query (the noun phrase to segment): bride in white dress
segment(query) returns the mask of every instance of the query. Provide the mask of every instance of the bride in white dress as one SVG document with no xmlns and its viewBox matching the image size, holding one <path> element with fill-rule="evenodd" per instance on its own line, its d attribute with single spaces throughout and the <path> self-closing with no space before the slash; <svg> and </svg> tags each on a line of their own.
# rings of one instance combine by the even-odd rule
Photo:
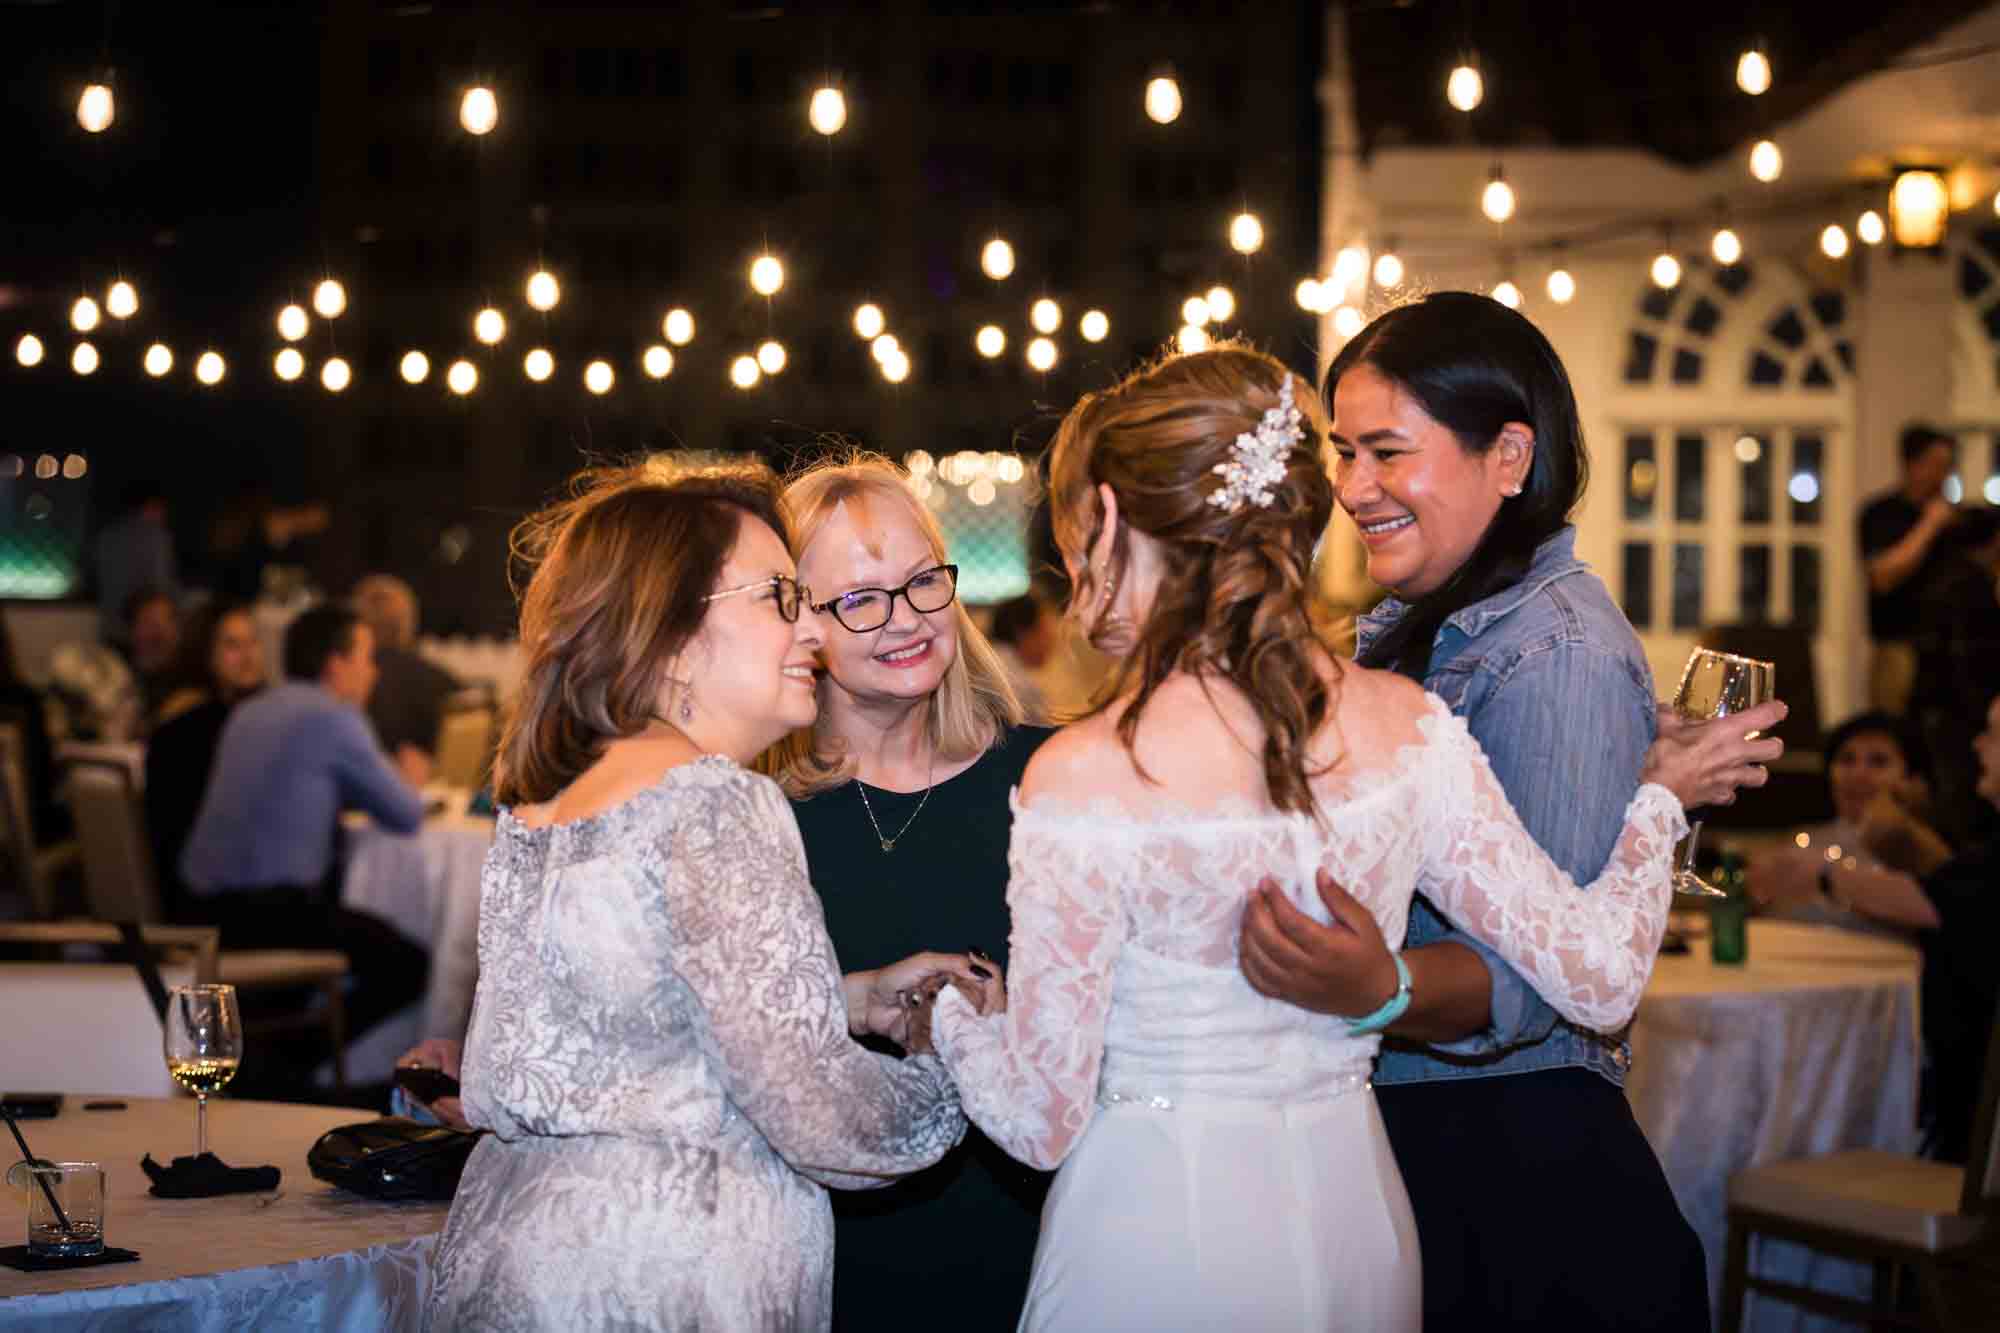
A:
<svg viewBox="0 0 2000 1333">
<path fill-rule="evenodd" d="M 1421 1319 L 1417 1234 L 1368 1083 L 1379 1036 L 1256 994 L 1237 968 L 1238 927 L 1245 898 L 1262 875 L 1287 883 L 1298 906 L 1326 924 L 1313 876 L 1328 870 L 1396 940 L 1419 888 L 1460 926 L 1496 947 L 1570 1020 L 1610 1031 L 1629 1020 L 1649 975 L 1668 911 L 1670 851 L 1685 829 L 1681 800 L 1719 800 L 1729 771 L 1776 745 L 1717 735 L 1656 745 L 1618 847 L 1600 879 L 1579 893 L 1522 829 L 1465 725 L 1408 680 L 1341 662 L 1315 637 L 1306 613 L 1311 553 L 1332 512 L 1313 395 L 1272 358 L 1237 346 L 1169 360 L 1077 405 L 1057 435 L 1050 468 L 1055 530 L 1095 640 L 1127 662 L 1112 704 L 1044 744 L 1015 795 L 1009 899 L 1014 925 L 1006 1014 L 981 1020 L 962 995 L 943 994 L 934 1016 L 936 1040 L 972 1120 L 1018 1159 L 1060 1172 L 1047 1206 L 1021 1327 L 1028 1329 L 1417 1329 Z"/>
</svg>

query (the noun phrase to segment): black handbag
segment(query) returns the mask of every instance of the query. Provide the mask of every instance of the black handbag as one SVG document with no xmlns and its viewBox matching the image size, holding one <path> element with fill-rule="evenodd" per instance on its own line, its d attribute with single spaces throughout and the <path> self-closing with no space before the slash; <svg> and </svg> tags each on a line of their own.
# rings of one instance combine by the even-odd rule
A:
<svg viewBox="0 0 2000 1333">
<path fill-rule="evenodd" d="M 397 1117 L 383 1118 L 336 1128 L 322 1135 L 309 1152 L 307 1162 L 313 1177 L 358 1194 L 381 1200 L 449 1200 L 453 1196 L 467 1160 L 481 1134 Z"/>
</svg>

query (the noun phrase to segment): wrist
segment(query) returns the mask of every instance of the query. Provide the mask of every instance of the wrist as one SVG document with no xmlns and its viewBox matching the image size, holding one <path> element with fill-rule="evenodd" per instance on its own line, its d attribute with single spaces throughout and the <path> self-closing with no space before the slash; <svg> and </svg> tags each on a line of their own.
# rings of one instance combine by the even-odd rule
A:
<svg viewBox="0 0 2000 1333">
<path fill-rule="evenodd" d="M 1400 955 L 1391 955 L 1396 977 L 1396 987 L 1387 1000 L 1373 1012 L 1361 1017 L 1346 1019 L 1348 1036 L 1360 1036 L 1382 1031 L 1398 1020 L 1409 1007 L 1412 990 L 1412 979 L 1407 965 Z"/>
</svg>

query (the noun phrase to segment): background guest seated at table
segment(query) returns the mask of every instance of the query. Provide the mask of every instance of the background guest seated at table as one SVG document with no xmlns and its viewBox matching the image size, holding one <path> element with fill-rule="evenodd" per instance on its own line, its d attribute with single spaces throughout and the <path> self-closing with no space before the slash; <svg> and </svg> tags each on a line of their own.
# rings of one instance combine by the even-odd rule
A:
<svg viewBox="0 0 2000 1333">
<path fill-rule="evenodd" d="M 1991 810 L 1977 796 L 1977 765 L 1969 741 L 1978 731 L 1988 702 L 2000 689 L 2000 509 L 1970 508 L 1935 542 L 1933 566 L 1918 594 L 1917 675 L 1909 710 L 1932 752 L 1935 768 L 1932 786 L 1934 825 L 1957 843 L 2000 832 Z"/>
<path fill-rule="evenodd" d="M 21 675 L 11 636 L 4 619 L 0 616 L 0 725 L 14 725 L 19 731 L 23 753 L 24 779 L 30 818 L 37 846 L 46 846 L 69 837 L 71 827 L 68 812 L 57 799 L 58 790 L 44 696 Z"/>
<path fill-rule="evenodd" d="M 368 703 L 368 714 L 384 751 L 397 757 L 406 774 L 415 772 L 419 755 L 426 774 L 434 762 L 438 735 L 446 702 L 459 684 L 448 672 L 420 656 L 415 650 L 419 624 L 419 603 L 412 588 L 399 577 L 377 573 L 360 580 L 350 597 L 353 609 L 374 635 L 379 678 Z"/>
<path fill-rule="evenodd" d="M 423 994 L 426 954 L 377 917 L 341 907 L 334 888 L 335 842 L 341 809 L 356 806 L 395 832 L 413 832 L 423 820 L 422 798 L 383 754 L 361 712 L 375 680 L 372 632 L 347 609 L 325 605 L 302 614 L 288 629 L 284 647 L 289 680 L 244 702 L 228 717 L 197 817 L 180 862 L 191 918 L 219 926 L 225 948 L 336 948 L 350 959 L 352 989 L 347 1001 L 348 1032 L 354 1037 Z"/>
<path fill-rule="evenodd" d="M 185 639 L 179 687 L 162 708 L 163 720 L 152 735 L 145 758 L 147 824 L 167 914 L 177 920 L 185 898 L 179 870 L 180 857 L 196 819 L 227 718 L 237 703 L 262 689 L 267 678 L 264 654 L 249 607 L 240 603 L 207 607 L 195 617 Z"/>
<path fill-rule="evenodd" d="M 1796 848 L 1753 861 L 1747 874 L 1751 897 L 1760 904 L 1785 905 L 1825 898 L 1838 911 L 1915 930 L 1925 957 L 1920 1012 L 1930 1065 L 1922 1106 L 1928 1152 L 1945 1161 L 1964 1162 L 1969 1148 L 1973 1115 L 2000 987 L 2000 972 L 1992 964 L 1993 941 L 2000 936 L 2000 842 L 1991 840 L 1953 855 L 1923 823 L 1892 799 L 1877 798 L 1869 807 L 1861 842 L 1871 860 L 1844 856 L 1838 863 Z M 1985 727 L 1974 743 L 1978 766 L 1977 793 L 1993 809 L 2000 812 L 2000 695 L 1989 703 Z"/>
<path fill-rule="evenodd" d="M 141 725 L 147 731 L 156 723 L 162 706 L 178 685 L 181 654 L 181 619 L 178 605 L 165 589 L 155 587 L 138 590 L 127 599 L 124 617 L 130 665 L 139 692 Z"/>
</svg>

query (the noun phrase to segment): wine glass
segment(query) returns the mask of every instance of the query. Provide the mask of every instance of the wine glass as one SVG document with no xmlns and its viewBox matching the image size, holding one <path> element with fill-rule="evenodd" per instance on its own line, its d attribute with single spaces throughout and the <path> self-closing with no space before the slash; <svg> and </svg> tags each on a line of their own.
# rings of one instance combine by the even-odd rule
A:
<svg viewBox="0 0 2000 1333">
<path fill-rule="evenodd" d="M 1698 646 L 1687 660 L 1674 699 L 1675 710 L 1691 720 L 1709 720 L 1745 711 L 1774 698 L 1775 674 L 1774 664 Z M 1723 897 L 1728 895 L 1710 885 L 1693 870 L 1703 820 L 1695 817 L 1674 883 L 1676 892 L 1693 897 Z"/>
<path fill-rule="evenodd" d="M 193 985 L 173 988 L 169 994 L 163 1041 L 164 1057 L 171 1077 L 197 1098 L 197 1157 L 207 1152 L 205 1112 L 207 1097 L 225 1087 L 235 1076 L 242 1056 L 243 1038 L 236 989 L 231 985 Z"/>
</svg>

